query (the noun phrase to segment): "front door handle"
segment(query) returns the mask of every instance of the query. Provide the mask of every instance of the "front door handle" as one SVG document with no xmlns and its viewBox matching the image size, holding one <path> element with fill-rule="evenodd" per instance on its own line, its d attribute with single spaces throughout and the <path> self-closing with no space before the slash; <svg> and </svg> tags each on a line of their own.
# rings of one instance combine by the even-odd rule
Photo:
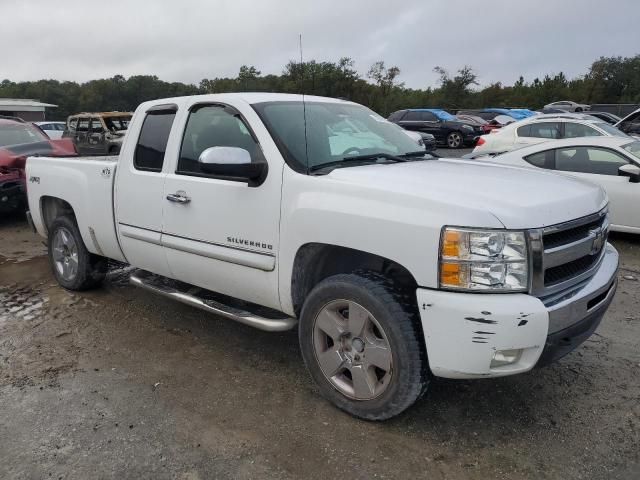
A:
<svg viewBox="0 0 640 480">
<path fill-rule="evenodd" d="M 169 201 L 177 203 L 186 204 L 190 202 L 191 198 L 187 196 L 185 192 L 183 191 L 179 191 L 173 194 L 168 194 L 166 197 Z"/>
</svg>

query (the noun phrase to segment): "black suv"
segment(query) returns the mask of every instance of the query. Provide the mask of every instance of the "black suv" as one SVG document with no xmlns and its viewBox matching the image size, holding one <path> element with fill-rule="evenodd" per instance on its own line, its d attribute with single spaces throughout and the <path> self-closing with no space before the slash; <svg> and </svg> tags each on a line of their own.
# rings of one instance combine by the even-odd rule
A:
<svg viewBox="0 0 640 480">
<path fill-rule="evenodd" d="M 464 146 L 474 146 L 479 137 L 484 134 L 481 126 L 458 120 L 457 118 L 445 111 L 440 109 L 408 109 L 395 112 L 388 117 L 388 120 L 397 124 L 405 129 L 433 134 L 438 144 L 445 145 L 450 148 L 460 148 Z"/>
</svg>

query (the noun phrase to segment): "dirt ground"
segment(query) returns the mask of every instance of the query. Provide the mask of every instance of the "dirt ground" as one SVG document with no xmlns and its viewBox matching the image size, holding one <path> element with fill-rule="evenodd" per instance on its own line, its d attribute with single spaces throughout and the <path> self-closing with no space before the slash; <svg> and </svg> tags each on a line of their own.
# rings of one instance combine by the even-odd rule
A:
<svg viewBox="0 0 640 480">
<path fill-rule="evenodd" d="M 640 479 L 640 238 L 616 235 L 612 238 L 622 257 L 618 295 L 596 334 L 576 351 L 555 365 L 518 376 L 492 380 L 464 381 L 435 380 L 426 396 L 402 416 L 384 423 L 369 423 L 350 418 L 319 397 L 302 363 L 295 332 L 277 334 L 261 332 L 158 297 L 128 285 L 126 270 L 113 271 L 102 289 L 78 295 L 64 290 L 52 280 L 42 243 L 19 218 L 0 220 L 0 479 L 174 478 L 192 480 L 210 478 L 308 478 L 549 479 Z"/>
</svg>

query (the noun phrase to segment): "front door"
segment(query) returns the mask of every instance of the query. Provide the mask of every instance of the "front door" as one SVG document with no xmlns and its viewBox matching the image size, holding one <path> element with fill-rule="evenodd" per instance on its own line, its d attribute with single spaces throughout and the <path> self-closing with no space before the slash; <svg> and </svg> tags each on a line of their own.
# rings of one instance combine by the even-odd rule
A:
<svg viewBox="0 0 640 480">
<path fill-rule="evenodd" d="M 175 169 L 166 176 L 164 191 L 164 224 L 162 240 L 173 278 L 217 292 L 279 310 L 276 255 L 278 250 L 281 186 L 281 172 L 276 171 L 272 165 L 265 181 L 260 186 L 251 186 L 237 179 L 212 176 L 202 171 L 198 159 L 204 150 L 215 146 L 238 147 L 248 151 L 253 161 L 265 161 L 259 139 L 244 120 L 240 113 L 232 107 L 218 104 L 193 104 L 190 109 Z M 265 129 L 262 135 L 268 136 Z"/>
<path fill-rule="evenodd" d="M 574 147 L 555 150 L 555 169 L 597 184 L 604 188 L 610 200 L 610 223 L 619 226 L 630 228 L 640 228 L 640 209 L 636 208 L 637 203 L 640 193 L 640 184 L 630 182 L 628 177 L 619 175 L 619 167 L 631 163 L 620 154 L 610 149 L 595 147 Z"/>
</svg>

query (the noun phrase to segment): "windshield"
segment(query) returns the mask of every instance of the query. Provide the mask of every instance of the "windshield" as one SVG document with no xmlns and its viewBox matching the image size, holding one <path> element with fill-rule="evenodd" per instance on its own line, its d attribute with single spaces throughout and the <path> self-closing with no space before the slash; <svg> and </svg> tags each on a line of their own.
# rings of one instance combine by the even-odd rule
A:
<svg viewBox="0 0 640 480">
<path fill-rule="evenodd" d="M 612 136 L 616 136 L 627 137 L 629 136 L 617 128 L 607 123 L 603 122 L 595 122 L 593 125 L 599 128 L 608 134 Z"/>
<path fill-rule="evenodd" d="M 290 166 L 298 171 L 308 171 L 322 165 L 336 162 L 347 161 L 352 157 L 382 153 L 396 156 L 416 152 L 419 148 L 415 141 L 405 133 L 403 129 L 363 106 L 348 103 L 310 102 L 293 101 L 291 102 L 267 102 L 253 105 L 270 132 Z"/>
<path fill-rule="evenodd" d="M 122 117 L 102 117 L 108 129 L 113 131 L 116 130 L 127 130 L 131 117 L 129 116 Z"/>
<path fill-rule="evenodd" d="M 635 157 L 640 160 L 640 142 L 633 142 L 622 146 L 625 150 Z"/>
<path fill-rule="evenodd" d="M 38 129 L 29 125 L 23 124 L 12 124 L 8 125 L 0 125 L 0 147 L 22 144 L 33 143 L 48 140 L 48 137 Z"/>
</svg>

